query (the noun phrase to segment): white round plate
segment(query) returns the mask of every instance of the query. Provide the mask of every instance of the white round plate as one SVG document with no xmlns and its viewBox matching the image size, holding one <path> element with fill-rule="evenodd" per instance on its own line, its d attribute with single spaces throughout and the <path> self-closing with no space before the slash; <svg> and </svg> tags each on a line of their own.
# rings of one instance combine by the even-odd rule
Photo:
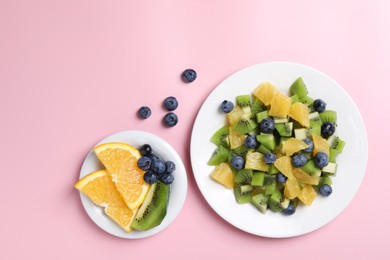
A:
<svg viewBox="0 0 390 260">
<path fill-rule="evenodd" d="M 260 236 L 277 238 L 298 236 L 315 230 L 327 224 L 340 214 L 348 205 L 358 190 L 364 176 L 368 157 L 368 145 L 365 127 L 361 116 L 354 102 L 341 86 L 324 74 L 314 69 L 298 64 L 283 62 L 275 62 L 255 65 L 239 71 L 230 76 L 217 86 L 207 98 L 201 108 L 195 121 L 191 138 L 191 161 L 195 179 L 201 192 L 213 210 L 229 223 L 238 228 L 249 233 Z M 338 168 L 337 175 L 333 179 L 333 194 L 326 198 L 318 196 L 311 206 L 299 206 L 293 216 L 285 216 L 279 213 L 274 213 L 269 210 L 265 215 L 261 213 L 249 203 L 242 205 L 236 203 L 233 191 L 226 188 L 210 179 L 209 175 L 214 168 L 207 163 L 216 146 L 210 140 L 213 133 L 225 124 L 225 115 L 218 110 L 221 103 L 224 99 L 234 101 L 237 95 L 250 94 L 262 82 L 270 82 L 287 95 L 289 87 L 298 77 L 302 77 L 308 89 L 310 97 L 323 99 L 327 104 L 327 109 L 337 110 L 338 122 L 336 133 L 340 138 L 346 141 L 346 145 L 342 154 L 337 157 Z"/>
<path fill-rule="evenodd" d="M 149 237 L 165 229 L 172 223 L 179 213 L 184 203 L 187 190 L 187 177 L 185 168 L 181 159 L 177 153 L 166 141 L 155 135 L 146 132 L 138 131 L 124 131 L 116 133 L 105 138 L 98 143 L 99 144 L 110 142 L 121 142 L 129 144 L 135 147 L 139 147 L 144 144 L 149 144 L 153 147 L 154 152 L 164 159 L 173 161 L 176 165 L 176 169 L 173 174 L 175 178 L 174 182 L 171 184 L 170 197 L 166 216 L 160 225 L 147 231 L 138 231 L 134 230 L 129 233 L 126 232 L 110 219 L 105 214 L 102 207 L 97 206 L 86 196 L 80 192 L 81 200 L 86 211 L 92 220 L 101 228 L 107 232 L 115 236 L 130 239 L 135 239 Z M 104 168 L 94 153 L 92 148 L 86 158 L 82 166 L 80 174 L 80 179 L 91 172 Z"/>
</svg>

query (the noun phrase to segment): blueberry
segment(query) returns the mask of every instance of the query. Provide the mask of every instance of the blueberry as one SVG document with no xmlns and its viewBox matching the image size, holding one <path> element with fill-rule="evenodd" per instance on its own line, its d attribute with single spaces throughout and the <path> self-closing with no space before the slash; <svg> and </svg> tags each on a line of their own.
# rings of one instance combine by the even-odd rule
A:
<svg viewBox="0 0 390 260">
<path fill-rule="evenodd" d="M 281 173 L 277 173 L 276 178 L 277 178 L 277 182 L 282 184 L 286 182 L 287 181 L 287 177 Z"/>
<path fill-rule="evenodd" d="M 308 147 L 302 151 L 307 152 L 309 153 L 312 152 L 314 147 L 313 142 L 310 138 L 305 138 L 303 141 L 310 146 Z"/>
<path fill-rule="evenodd" d="M 276 155 L 273 153 L 266 153 L 263 158 L 266 164 L 272 164 L 274 163 L 276 159 Z"/>
<path fill-rule="evenodd" d="M 234 106 L 233 102 L 226 100 L 224 100 L 221 104 L 220 108 L 222 112 L 227 113 L 231 112 L 233 110 Z"/>
<path fill-rule="evenodd" d="M 152 184 L 155 183 L 158 179 L 156 174 L 152 171 L 149 171 L 144 174 L 144 178 L 145 182 L 150 183 L 148 184 Z"/>
<path fill-rule="evenodd" d="M 249 149 L 253 149 L 257 148 L 257 147 L 259 144 L 255 137 L 256 136 L 250 135 L 249 135 L 245 138 L 244 145 L 245 147 Z"/>
<path fill-rule="evenodd" d="M 165 162 L 166 170 L 165 172 L 168 173 L 173 173 L 171 172 L 175 171 L 176 167 L 175 163 L 171 161 L 167 161 Z"/>
<path fill-rule="evenodd" d="M 307 157 L 302 153 L 301 153 L 294 155 L 292 158 L 292 163 L 294 167 L 300 167 L 306 164 L 307 160 Z"/>
<path fill-rule="evenodd" d="M 152 161 L 156 159 L 160 159 L 160 157 L 154 153 L 153 152 L 148 155 L 148 156 Z"/>
<path fill-rule="evenodd" d="M 170 96 L 166 98 L 163 103 L 164 107 L 169 111 L 171 111 L 175 110 L 178 106 L 178 101 L 175 97 L 171 96 Z"/>
<path fill-rule="evenodd" d="M 315 155 L 314 160 L 315 164 L 320 168 L 322 168 L 328 165 L 329 161 L 328 155 L 326 153 L 322 152 L 319 152 Z"/>
<path fill-rule="evenodd" d="M 187 69 L 183 71 L 182 76 L 183 81 L 187 82 L 188 83 L 192 82 L 197 78 L 197 74 L 195 70 L 191 69 Z"/>
<path fill-rule="evenodd" d="M 170 112 L 166 114 L 163 119 L 165 125 L 169 127 L 173 127 L 174 126 L 178 123 L 178 117 L 175 113 L 171 112 Z"/>
<path fill-rule="evenodd" d="M 264 118 L 260 123 L 260 131 L 264 133 L 272 133 L 274 131 L 275 127 L 275 123 L 273 119 L 269 118 Z"/>
<path fill-rule="evenodd" d="M 234 156 L 231 161 L 231 163 L 230 163 L 232 167 L 236 170 L 241 170 L 244 166 L 244 161 L 243 157 L 239 156 Z"/>
<path fill-rule="evenodd" d="M 313 107 L 315 111 L 319 112 L 319 113 L 324 111 L 326 109 L 326 105 L 327 105 L 324 101 L 320 99 L 316 99 L 315 101 L 314 99 Z"/>
<path fill-rule="evenodd" d="M 294 214 L 296 210 L 296 207 L 291 203 L 290 203 L 287 208 L 282 210 L 282 214 L 289 216 Z"/>
<path fill-rule="evenodd" d="M 143 156 L 139 158 L 137 162 L 138 167 L 142 170 L 145 171 L 149 170 L 151 165 L 151 160 L 150 158 L 146 156 Z"/>
<path fill-rule="evenodd" d="M 166 169 L 166 167 L 164 161 L 160 159 L 153 159 L 151 163 L 150 169 L 154 172 L 157 173 L 164 173 Z"/>
<path fill-rule="evenodd" d="M 330 195 L 331 195 L 332 191 L 333 191 L 331 186 L 327 184 L 324 184 L 320 186 L 319 191 L 319 192 L 322 196 L 327 197 Z"/>
<path fill-rule="evenodd" d="M 138 113 L 140 117 L 140 118 L 145 119 L 150 117 L 151 115 L 151 110 L 150 108 L 146 106 L 142 106 L 138 111 Z"/>
<path fill-rule="evenodd" d="M 145 156 L 149 156 L 152 152 L 152 148 L 149 144 L 146 144 L 142 145 L 139 149 L 139 150 L 141 154 L 141 155 Z"/>
<path fill-rule="evenodd" d="M 333 123 L 329 122 L 326 122 L 321 125 L 321 135 L 325 138 L 327 138 L 334 134 L 335 130 L 335 125 Z"/>
<path fill-rule="evenodd" d="M 168 184 L 168 185 L 172 183 L 174 181 L 174 177 L 173 174 L 169 173 L 164 173 L 161 178 L 161 182 L 165 183 L 163 184 Z"/>
</svg>

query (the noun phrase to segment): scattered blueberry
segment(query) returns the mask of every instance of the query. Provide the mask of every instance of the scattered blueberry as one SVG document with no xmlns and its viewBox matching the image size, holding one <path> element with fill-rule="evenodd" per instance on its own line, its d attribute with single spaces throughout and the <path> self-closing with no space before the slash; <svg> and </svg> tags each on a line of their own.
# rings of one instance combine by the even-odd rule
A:
<svg viewBox="0 0 390 260">
<path fill-rule="evenodd" d="M 145 171 L 149 170 L 151 165 L 151 159 L 147 156 L 143 156 L 139 158 L 137 162 L 138 167 L 142 170 Z"/>
<path fill-rule="evenodd" d="M 174 126 L 178 123 L 178 117 L 175 113 L 171 112 L 170 112 L 166 114 L 163 119 L 165 125 L 169 127 L 173 127 Z"/>
<path fill-rule="evenodd" d="M 241 170 L 244 166 L 244 161 L 243 157 L 239 156 L 234 156 L 231 161 L 231 163 L 230 163 L 232 167 L 236 170 Z"/>
<path fill-rule="evenodd" d="M 166 167 L 164 161 L 160 159 L 153 159 L 151 163 L 150 169 L 154 172 L 157 173 L 164 173 L 166 169 Z"/>
<path fill-rule="evenodd" d="M 165 184 L 170 184 L 174 181 L 174 177 L 173 174 L 169 173 L 164 173 L 161 178 L 160 180 Z"/>
<path fill-rule="evenodd" d="M 272 133 L 274 131 L 275 127 L 275 123 L 273 119 L 269 118 L 264 118 L 260 123 L 260 131 L 264 133 Z"/>
<path fill-rule="evenodd" d="M 152 161 L 156 159 L 160 159 L 160 157 L 154 153 L 153 152 L 148 155 L 148 156 Z"/>
<path fill-rule="evenodd" d="M 315 111 L 319 112 L 319 113 L 324 111 L 326 109 L 326 105 L 327 105 L 324 101 L 320 99 L 316 99 L 315 101 L 314 99 L 313 107 Z"/>
<path fill-rule="evenodd" d="M 149 171 L 144 174 L 144 178 L 145 182 L 150 183 L 148 184 L 152 184 L 155 183 L 158 179 L 156 174 L 152 171 Z"/>
<path fill-rule="evenodd" d="M 151 115 L 151 110 L 150 108 L 146 106 L 142 106 L 139 110 L 138 113 L 140 117 L 140 118 L 145 119 L 150 117 Z"/>
<path fill-rule="evenodd" d="M 291 203 L 290 203 L 287 208 L 282 210 L 282 213 L 285 215 L 289 216 L 294 214 L 296 210 L 296 207 Z"/>
<path fill-rule="evenodd" d="M 327 184 L 324 184 L 320 186 L 319 191 L 320 194 L 325 197 L 328 197 L 332 192 L 333 191 L 331 186 Z"/>
<path fill-rule="evenodd" d="M 231 112 L 233 110 L 234 106 L 233 102 L 226 100 L 224 100 L 221 104 L 220 108 L 222 112 L 227 113 Z"/>
<path fill-rule="evenodd" d="M 276 176 L 277 182 L 282 184 L 286 182 L 287 181 L 287 177 L 281 173 L 279 171 Z"/>
<path fill-rule="evenodd" d="M 327 138 L 334 134 L 335 130 L 335 125 L 333 123 L 329 122 L 326 122 L 321 125 L 321 135 L 325 138 Z"/>
<path fill-rule="evenodd" d="M 306 152 L 310 152 L 308 153 L 312 152 L 314 147 L 313 142 L 310 138 L 305 138 L 303 141 L 310 146 L 308 147 L 302 151 Z"/>
<path fill-rule="evenodd" d="M 315 155 L 314 160 L 315 164 L 320 168 L 322 168 L 328 165 L 329 161 L 328 155 L 326 153 L 322 152 L 319 152 Z"/>
<path fill-rule="evenodd" d="M 139 150 L 141 154 L 141 155 L 145 156 L 149 156 L 152 152 L 152 148 L 149 144 L 146 144 L 142 145 L 139 149 Z"/>
<path fill-rule="evenodd" d="M 299 153 L 295 155 L 292 158 L 292 163 L 294 167 L 301 167 L 306 164 L 307 160 L 307 158 L 303 153 Z"/>
<path fill-rule="evenodd" d="M 171 96 L 170 96 L 166 98 L 163 103 L 164 107 L 169 111 L 171 111 L 175 110 L 178 106 L 178 101 L 175 97 Z"/>
<path fill-rule="evenodd" d="M 187 82 L 188 83 L 192 82 L 197 78 L 197 74 L 195 70 L 191 69 L 187 69 L 183 71 L 182 76 L 183 81 Z"/>
<path fill-rule="evenodd" d="M 276 155 L 273 153 L 266 153 L 263 158 L 266 164 L 272 164 L 274 163 L 276 159 Z"/>
<path fill-rule="evenodd" d="M 176 167 L 175 163 L 171 161 L 167 161 L 165 162 L 166 170 L 165 172 L 168 173 L 173 173 L 171 172 L 175 171 Z"/>
<path fill-rule="evenodd" d="M 256 136 L 251 135 L 248 135 L 245 139 L 244 144 L 245 147 L 249 149 L 253 149 L 257 148 L 257 147 L 259 144 L 255 137 Z"/>
</svg>

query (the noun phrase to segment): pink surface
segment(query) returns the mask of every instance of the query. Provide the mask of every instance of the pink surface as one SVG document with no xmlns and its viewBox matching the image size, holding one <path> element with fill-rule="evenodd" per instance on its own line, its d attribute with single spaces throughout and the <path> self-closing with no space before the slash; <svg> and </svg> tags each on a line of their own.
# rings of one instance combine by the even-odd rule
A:
<svg viewBox="0 0 390 260">
<path fill-rule="evenodd" d="M 91 259 L 169 259 L 253 258 L 292 259 L 313 255 L 316 259 L 376 258 L 388 259 L 390 254 L 386 247 L 389 237 L 388 185 L 390 178 L 387 168 L 388 116 L 383 113 L 388 102 L 390 75 L 390 3 L 386 1 L 278 1 L 86 1 L 17 1 L 0 1 L 0 115 L 2 139 L 0 154 L 2 164 L 0 193 L 2 212 L 0 219 L 1 259 L 77 259 L 85 256 Z M 247 234 L 229 225 L 213 212 L 201 195 L 193 178 L 189 156 L 189 140 L 196 113 L 207 96 L 224 78 L 242 67 L 269 61 L 290 61 L 308 65 L 324 72 L 341 84 L 357 104 L 366 123 L 370 150 L 366 175 L 357 195 L 344 212 L 328 225 L 307 235 L 288 239 L 268 239 Z M 176 221 L 164 231 L 150 238 L 135 241 L 116 238 L 101 230 L 90 220 L 82 207 L 79 195 L 72 185 L 77 181 L 81 164 L 91 146 L 107 135 L 121 130 L 143 130 L 159 135 L 171 143 L 181 156 L 188 172 L 189 186 L 186 202 Z M 160 103 L 168 95 L 175 95 L 181 101 L 177 112 L 181 120 L 176 127 L 169 129 L 162 127 L 161 120 L 164 113 Z M 191 84 L 184 84 L 179 78 L 181 71 L 189 67 L 198 71 L 198 79 Z M 142 122 L 136 116 L 136 110 L 142 105 L 149 105 L 153 111 L 152 117 Z"/>
</svg>

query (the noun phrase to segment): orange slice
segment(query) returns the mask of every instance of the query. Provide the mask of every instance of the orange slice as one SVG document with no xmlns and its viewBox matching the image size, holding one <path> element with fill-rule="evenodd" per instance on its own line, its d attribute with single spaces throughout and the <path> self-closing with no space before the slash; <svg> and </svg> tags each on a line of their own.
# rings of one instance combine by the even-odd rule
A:
<svg viewBox="0 0 390 260">
<path fill-rule="evenodd" d="M 141 205 L 145 198 L 150 185 L 144 181 L 143 177 L 145 172 L 138 168 L 137 163 L 138 160 L 141 156 L 138 150 L 134 146 L 122 143 L 114 142 L 112 143 L 105 143 L 94 148 L 94 152 L 105 167 L 107 171 L 126 204 L 131 209 L 136 209 Z"/>
<path fill-rule="evenodd" d="M 308 148 L 309 145 L 304 142 L 304 141 L 296 139 L 297 138 L 289 138 L 289 139 L 283 142 L 282 145 L 282 150 L 286 155 L 290 156 L 295 153 L 301 150 Z"/>
<path fill-rule="evenodd" d="M 290 111 L 291 105 L 291 98 L 287 96 L 280 92 L 278 92 L 274 94 L 270 104 L 270 109 L 268 113 L 269 116 L 277 117 L 282 118 L 287 118 L 288 115 Z"/>
<path fill-rule="evenodd" d="M 228 163 L 221 163 L 220 165 L 216 166 L 210 175 L 210 178 L 221 184 L 227 188 L 229 189 L 233 189 L 234 185 L 234 174 L 230 167 Z"/>
<path fill-rule="evenodd" d="M 83 193 L 95 204 L 104 208 L 105 213 L 115 222 L 127 232 L 132 232 L 131 224 L 136 214 L 136 210 L 132 210 L 128 208 L 122 197 L 116 188 L 115 184 L 112 182 L 111 177 L 107 174 L 106 170 L 100 170 L 89 174 L 84 177 L 77 182 L 74 186 Z"/>
<path fill-rule="evenodd" d="M 263 83 L 258 86 L 253 93 L 253 95 L 259 99 L 264 105 L 270 105 L 271 103 L 272 97 L 273 99 L 274 94 L 278 92 L 277 88 L 275 86 L 268 82 L 264 82 L 266 83 Z"/>
<path fill-rule="evenodd" d="M 292 104 L 289 112 L 289 116 L 298 122 L 303 126 L 309 128 L 310 126 L 309 115 L 309 111 L 308 107 L 304 104 L 300 102 L 295 102 L 297 103 Z"/>
<path fill-rule="evenodd" d="M 319 152 L 323 152 L 327 154 L 329 157 L 329 145 L 326 139 L 325 139 L 318 135 L 314 134 L 312 136 L 313 142 L 313 146 L 314 146 L 313 150 L 313 154 L 315 155 Z"/>
<path fill-rule="evenodd" d="M 317 194 L 313 187 L 311 185 L 307 184 L 302 188 L 301 192 L 298 196 L 299 200 L 303 202 L 306 205 L 310 206 L 314 200 L 316 198 Z"/>
</svg>

